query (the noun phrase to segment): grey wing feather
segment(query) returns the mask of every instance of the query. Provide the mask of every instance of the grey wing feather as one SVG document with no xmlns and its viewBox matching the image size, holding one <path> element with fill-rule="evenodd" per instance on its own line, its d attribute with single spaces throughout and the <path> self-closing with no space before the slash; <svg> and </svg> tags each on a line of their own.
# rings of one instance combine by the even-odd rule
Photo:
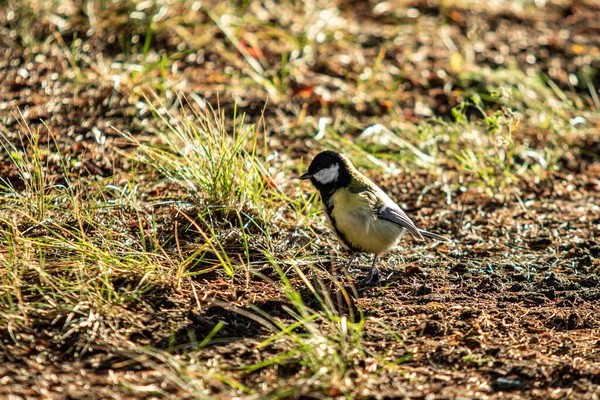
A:
<svg viewBox="0 0 600 400">
<path fill-rule="evenodd" d="M 419 229 L 419 232 L 422 236 L 427 237 L 432 239 L 441 241 L 446 242 L 451 242 L 451 240 L 440 235 L 423 230 Z"/>
<path fill-rule="evenodd" d="M 406 230 L 415 237 L 424 240 L 425 237 L 445 242 L 450 242 L 450 240 L 442 236 L 423 230 L 417 228 L 410 218 L 406 215 L 402 209 L 398 206 L 384 193 L 374 185 L 370 188 L 362 186 L 358 190 L 354 189 L 353 192 L 365 197 L 373 204 L 377 217 L 397 224 Z M 377 204 L 379 199 L 375 193 L 379 191 L 379 197 L 388 200 L 384 200 L 388 205 L 381 203 Z"/>
<path fill-rule="evenodd" d="M 405 229 L 414 236 L 418 238 L 423 239 L 421 232 L 426 232 L 418 229 L 410 219 L 400 208 L 385 206 L 380 206 L 376 211 L 378 217 L 395 223 L 399 225 Z"/>
</svg>

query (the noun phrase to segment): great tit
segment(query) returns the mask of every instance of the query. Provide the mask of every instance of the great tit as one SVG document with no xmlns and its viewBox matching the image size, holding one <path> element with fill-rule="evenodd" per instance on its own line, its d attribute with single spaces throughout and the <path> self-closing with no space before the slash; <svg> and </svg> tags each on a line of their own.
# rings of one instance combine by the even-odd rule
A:
<svg viewBox="0 0 600 400">
<path fill-rule="evenodd" d="M 389 197 L 375 184 L 356 169 L 348 158 L 341 154 L 333 151 L 323 151 L 312 160 L 307 173 L 303 174 L 299 179 L 309 179 L 319 192 L 330 224 L 335 234 L 342 243 L 351 251 L 352 255 L 346 268 L 350 267 L 357 254 L 362 252 L 375 254 L 368 276 L 361 282 L 367 285 L 378 280 L 378 271 L 375 266 L 379 255 L 387 252 L 396 246 L 401 236 L 407 231 L 414 237 L 422 240 L 426 237 L 442 241 L 450 241 L 439 235 L 419 229 L 395 202 Z"/>
</svg>

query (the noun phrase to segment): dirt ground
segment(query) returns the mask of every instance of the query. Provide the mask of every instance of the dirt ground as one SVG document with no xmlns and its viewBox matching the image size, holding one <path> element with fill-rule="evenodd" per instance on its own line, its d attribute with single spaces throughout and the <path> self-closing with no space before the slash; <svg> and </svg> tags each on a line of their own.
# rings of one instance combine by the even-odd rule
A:
<svg viewBox="0 0 600 400">
<path fill-rule="evenodd" d="M 310 383 L 304 366 L 292 363 L 236 374 L 239 383 L 253 390 L 252 398 L 342 398 L 346 393 L 355 398 L 466 399 L 600 399 L 600 119 L 589 88 L 600 89 L 600 6 L 592 2 L 552 2 L 531 12 L 506 7 L 444 6 L 445 2 L 428 1 L 380 3 L 365 1 L 351 5 L 337 1 L 339 12 L 359 30 L 357 45 L 367 65 L 402 66 L 402 76 L 373 88 L 361 81 L 359 64 L 337 57 L 335 42 L 315 48 L 314 60 L 285 77 L 286 86 L 277 99 L 263 86 L 248 83 L 247 70 L 225 52 L 235 52 L 202 9 L 195 11 L 191 33 L 200 38 L 205 32 L 221 44 L 195 51 L 192 39 L 182 48 L 173 28 L 157 32 L 151 41 L 158 54 L 177 53 L 176 68 L 146 70 L 147 77 L 118 85 L 105 67 L 126 62 L 118 34 L 136 29 L 120 19 L 97 27 L 91 35 L 89 20 L 74 12 L 67 18 L 59 12 L 31 22 L 26 37 L 10 12 L 0 13 L 0 112 L 2 133 L 19 148 L 28 151 L 21 134 L 27 129 L 40 132 L 40 142 L 48 147 L 47 174 L 55 184 L 70 182 L 81 189 L 104 181 L 119 186 L 128 183 L 135 168 L 140 205 L 178 197 L 183 191 L 129 158 L 136 150 L 118 131 L 129 132 L 142 142 L 156 142 L 156 123 L 140 95 L 160 86 L 166 97 L 178 91 L 198 94 L 230 115 L 235 102 L 252 123 L 264 119 L 266 146 L 295 166 L 309 161 L 324 145 L 315 138 L 319 117 L 331 118 L 345 141 L 353 142 L 365 126 L 397 120 L 413 126 L 434 116 L 451 122 L 453 109 L 474 92 L 489 92 L 495 81 L 460 72 L 462 62 L 497 70 L 508 67 L 524 71 L 533 68 L 552 81 L 558 94 L 586 111 L 585 131 L 555 140 L 561 133 L 522 121 L 514 139 L 541 150 L 558 144 L 564 148 L 554 170 L 544 172 L 542 178 L 519 177 L 500 193 L 487 193 L 451 158 L 443 165 L 444 179 L 434 170 L 411 165 L 394 174 L 366 170 L 413 218 L 417 226 L 453 238 L 453 244 L 415 242 L 408 237 L 379 264 L 384 280 L 378 287 L 359 287 L 351 306 L 364 312 L 367 321 L 361 345 L 369 351 L 342 377 L 346 391 Z M 214 298 L 249 310 L 250 305 L 285 320 L 288 301 L 277 287 L 277 274 L 257 252 L 255 269 L 267 278 L 235 276 L 233 286 L 222 270 L 195 276 L 180 286 L 154 284 L 141 301 L 123 305 L 123 317 L 98 318 L 106 334 L 95 338 L 82 331 L 70 336 L 63 330 L 69 313 L 35 311 L 26 325 L 0 327 L 0 397 L 10 399 L 48 398 L 67 399 L 114 398 L 230 398 L 232 392 L 219 380 L 206 383 L 206 392 L 189 390 L 191 384 L 166 373 L 160 360 L 124 350 L 146 346 L 167 351 L 186 361 L 186 345 L 209 334 L 220 321 L 225 323 L 212 342 L 194 356 L 199 364 L 235 372 L 241 361 L 257 363 L 286 351 L 276 343 L 262 352 L 255 347 L 271 334 L 258 322 L 205 299 Z M 285 252 L 318 257 L 314 269 L 306 272 L 311 280 L 345 261 L 347 256 L 324 227 L 322 214 L 311 232 L 297 227 L 294 220 L 285 220 L 270 239 Z M 171 235 L 187 221 L 175 204 L 151 207 L 160 235 Z M 8 152 L 1 152 L 0 173 L 19 192 L 27 187 Z M 271 65 L 281 62 L 282 44 L 268 42 L 258 47 L 247 44 L 248 52 Z M 182 230 L 181 245 L 189 249 L 197 243 L 196 233 Z M 460 60 L 451 57 L 452 45 L 462 49 L 470 42 L 471 50 Z M 139 285 L 143 278 L 134 275 L 113 284 L 126 287 Z M 298 22 L 270 17 L 269 26 L 287 28 Z M 134 211 L 122 209 L 122 229 L 127 230 Z M 494 112 L 502 106 L 484 97 L 484 105 Z M 77 42 L 81 53 L 74 64 L 70 51 Z M 50 154 L 58 153 L 70 162 L 64 166 Z M 358 261 L 365 271 L 371 259 L 364 256 Z M 26 221 L 18 221 L 23 230 L 35 234 Z M 300 388 L 286 396 L 285 384 Z M 297 285 L 301 278 L 290 272 L 290 279 Z M 304 293 L 305 304 L 314 301 L 310 293 Z M 391 30 L 397 26 L 414 27 L 400 32 Z M 9 225 L 4 209 L 2 229 Z M 579 116 L 566 110 L 568 121 Z M 522 100 L 523 114 L 531 104 Z M 313 189 L 307 185 L 300 188 L 310 194 Z M 357 283 L 359 276 L 344 279 Z"/>
</svg>

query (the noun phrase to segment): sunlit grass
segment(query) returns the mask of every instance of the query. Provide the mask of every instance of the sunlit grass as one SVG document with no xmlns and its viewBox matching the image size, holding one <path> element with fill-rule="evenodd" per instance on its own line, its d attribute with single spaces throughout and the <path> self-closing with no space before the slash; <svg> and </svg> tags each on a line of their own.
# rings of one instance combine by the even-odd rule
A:
<svg viewBox="0 0 600 400">
<path fill-rule="evenodd" d="M 5 245 L 0 253 L 0 301 L 2 305 L 0 320 L 17 331 L 17 326 L 27 331 L 40 318 L 54 322 L 63 339 L 77 332 L 93 342 L 98 335 L 109 335 L 111 330 L 108 320 L 117 319 L 117 314 L 135 324 L 135 318 L 124 311 L 122 307 L 143 302 L 143 295 L 152 290 L 155 284 L 167 283 L 172 261 L 164 252 L 153 252 L 160 247 L 152 232 L 154 228 L 148 222 L 146 213 L 124 198 L 114 201 L 106 201 L 106 188 L 89 187 L 85 194 L 72 185 L 57 185 L 47 177 L 47 166 L 40 156 L 43 150 L 39 144 L 37 132 L 25 131 L 23 136 L 27 143 L 25 152 L 19 152 L 3 137 L 2 143 L 5 150 L 11 151 L 13 162 L 25 187 L 25 191 L 18 191 L 5 179 L 1 188 L 2 204 L 0 208 L 0 237 Z"/>
<path fill-rule="evenodd" d="M 134 141 L 150 166 L 164 178 L 180 185 L 182 199 L 174 203 L 198 241 L 193 247 L 188 239 L 179 238 L 176 225 L 172 235 L 165 238 L 151 208 L 140 203 L 134 188 L 117 186 L 106 181 L 81 186 L 69 183 L 57 186 L 49 174 L 46 153 L 38 141 L 39 133 L 22 125 L 23 151 L 2 136 L 3 150 L 10 155 L 25 190 L 16 190 L 14 181 L 2 181 L 2 197 L 5 201 L 0 208 L 0 234 L 6 246 L 0 257 L 0 321 L 7 326 L 16 346 L 20 346 L 19 332 L 30 332 L 38 321 L 48 321 L 56 332 L 55 340 L 62 342 L 73 340 L 72 350 L 79 356 L 99 346 L 108 346 L 123 354 L 138 354 L 138 350 L 117 344 L 117 337 L 144 328 L 134 309 L 154 313 L 150 300 L 158 287 L 173 290 L 190 285 L 189 280 L 214 270 L 223 270 L 230 279 L 232 293 L 237 291 L 237 282 L 267 262 L 275 266 L 280 276 L 283 290 L 294 306 L 287 310 L 294 321 L 290 326 L 253 307 L 249 311 L 272 332 L 274 341 L 284 337 L 298 348 L 264 364 L 243 366 L 230 377 L 227 371 L 196 371 L 202 378 L 190 375 L 194 370 L 174 361 L 169 352 L 149 351 L 157 367 L 184 389 L 201 397 L 203 382 L 219 382 L 229 388 L 250 392 L 242 383 L 236 383 L 235 375 L 273 366 L 279 361 L 299 363 L 318 376 L 315 385 L 332 376 L 339 381 L 347 367 L 346 352 L 350 343 L 359 340 L 364 322 L 353 322 L 333 311 L 330 298 L 319 297 L 324 310 L 310 310 L 278 264 L 288 252 L 275 256 L 275 243 L 267 240 L 287 214 L 311 216 L 318 214 L 315 196 L 301 194 L 296 183 L 280 188 L 268 171 L 271 167 L 259 153 L 256 126 L 246 124 L 241 116 L 228 132 L 225 117 L 213 110 L 204 110 L 178 122 L 176 116 L 170 115 L 160 119 L 167 129 L 159 134 L 160 144 L 151 146 Z M 324 351 L 336 363 L 327 374 L 319 368 L 319 355 Z M 320 296 L 301 270 L 290 261 L 312 294 Z M 198 352 L 212 341 L 210 334 L 191 348 Z M 213 300 L 230 311 L 244 313 L 238 306 Z M 325 336 L 320 330 L 325 322 L 334 330 Z M 349 335 L 348 342 L 338 343 L 337 334 Z M 293 333 L 296 328 L 310 331 L 307 337 Z M 300 248 L 293 251 L 301 260 Z M 230 221 L 222 221 L 223 216 L 233 217 Z M 331 345 L 338 349 L 330 355 Z M 302 225 L 312 225 L 310 218 Z M 270 345 L 269 339 L 259 347 Z"/>
<path fill-rule="evenodd" d="M 391 359 L 368 348 L 364 342 L 367 324 L 380 325 L 393 341 L 402 346 L 402 341 L 398 335 L 380 323 L 372 321 L 365 317 L 356 303 L 357 293 L 355 288 L 345 286 L 334 276 L 327 274 L 326 280 L 334 283 L 330 286 L 319 276 L 324 272 L 310 269 L 309 275 L 292 260 L 287 260 L 284 266 L 268 256 L 280 279 L 277 284 L 287 300 L 282 309 L 287 314 L 286 318 L 273 316 L 256 305 L 241 306 L 216 299 L 206 299 L 207 305 L 220 308 L 259 324 L 267 333 L 265 339 L 253 345 L 253 349 L 258 352 L 266 351 L 273 356 L 258 362 L 241 359 L 237 362 L 224 364 L 220 370 L 202 357 L 202 349 L 208 344 L 219 347 L 218 339 L 212 343 L 211 338 L 223 325 L 217 324 L 207 337 L 186 346 L 191 350 L 182 355 L 175 355 L 156 349 L 138 349 L 131 359 L 161 371 L 183 390 L 200 399 L 209 394 L 208 385 L 216 385 L 231 395 L 267 396 L 271 398 L 283 398 L 320 393 L 327 395 L 341 395 L 351 399 L 360 394 L 360 389 L 355 382 L 356 377 L 365 372 L 375 373 L 383 368 L 395 369 L 413 356 L 408 352 L 399 359 Z M 263 373 L 267 376 L 281 368 L 296 369 L 293 385 L 283 380 L 273 380 L 259 388 L 243 384 L 250 375 Z"/>
<path fill-rule="evenodd" d="M 573 96 L 562 91 L 550 80 L 541 76 L 529 76 L 520 71 L 503 69 L 495 71 L 466 72 L 458 76 L 467 88 L 460 94 L 467 98 L 451 110 L 452 120 L 433 117 L 414 125 L 397 118 L 387 125 L 379 124 L 360 127 L 364 130 L 355 138 L 340 134 L 331 128 L 327 128 L 321 139 L 327 147 L 336 148 L 342 145 L 344 152 L 350 154 L 356 164 L 366 168 L 375 168 L 391 174 L 397 173 L 401 169 L 410 169 L 416 167 L 429 170 L 433 175 L 452 173 L 458 175 L 459 180 L 484 189 L 488 195 L 504 198 L 518 189 L 520 182 L 529 181 L 538 183 L 547 179 L 561 168 L 561 160 L 568 156 L 571 149 L 568 143 L 590 134 L 593 130 L 592 123 L 600 117 L 596 111 L 572 100 Z M 531 145 L 529 137 L 532 129 L 544 138 L 546 144 L 542 147 Z M 341 123 L 346 129 L 355 122 L 349 120 Z"/>
<path fill-rule="evenodd" d="M 244 115 L 233 114 L 230 129 L 225 125 L 228 120 L 221 111 L 209 108 L 187 115 L 185 108 L 180 108 L 178 114 L 152 108 L 164 125 L 156 131 L 165 146 L 161 148 L 138 142 L 133 136 L 127 136 L 135 142 L 146 157 L 146 162 L 155 167 L 166 177 L 180 185 L 189 195 L 199 203 L 225 207 L 243 207 L 263 209 L 268 199 L 268 183 L 270 179 L 265 164 L 265 158 L 258 155 L 258 138 L 260 134 L 255 124 L 246 124 Z"/>
</svg>

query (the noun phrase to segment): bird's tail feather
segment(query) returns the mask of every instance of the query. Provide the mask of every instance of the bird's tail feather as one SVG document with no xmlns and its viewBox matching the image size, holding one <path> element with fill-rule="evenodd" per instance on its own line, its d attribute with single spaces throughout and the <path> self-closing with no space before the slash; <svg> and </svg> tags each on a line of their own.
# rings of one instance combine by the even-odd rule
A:
<svg viewBox="0 0 600 400">
<path fill-rule="evenodd" d="M 451 240 L 440 235 L 423 230 L 419 229 L 419 233 L 424 237 L 430 238 L 436 240 L 446 242 L 451 242 Z"/>
</svg>

